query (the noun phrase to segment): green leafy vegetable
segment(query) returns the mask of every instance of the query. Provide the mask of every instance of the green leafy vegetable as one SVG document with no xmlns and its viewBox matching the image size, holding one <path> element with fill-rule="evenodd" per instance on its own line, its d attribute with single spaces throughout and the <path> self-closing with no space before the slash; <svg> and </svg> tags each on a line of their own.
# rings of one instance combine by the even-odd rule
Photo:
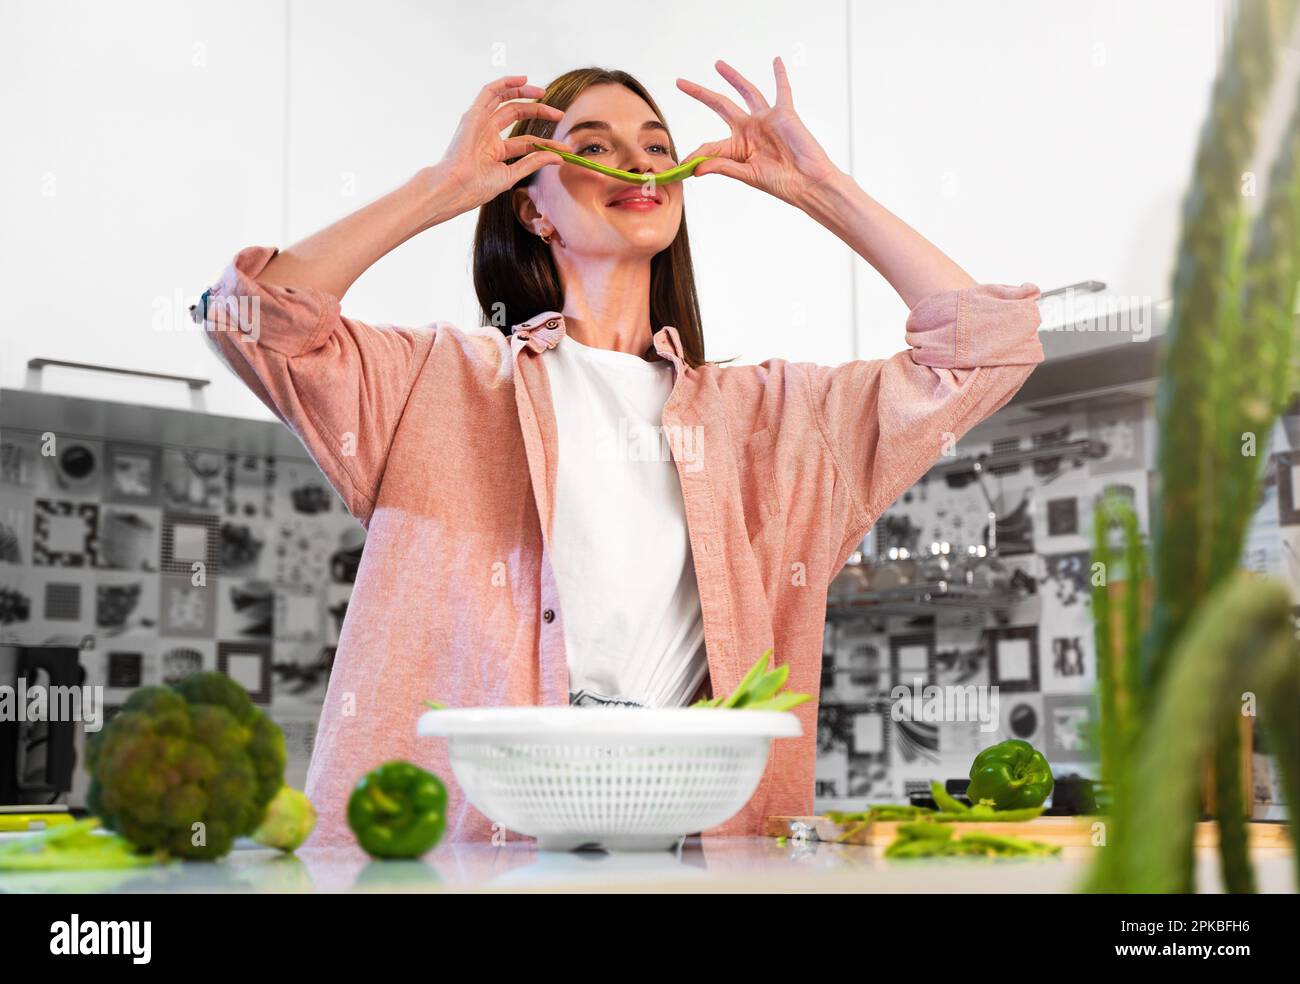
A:
<svg viewBox="0 0 1300 984">
<path fill-rule="evenodd" d="M 733 709 L 787 711 L 812 699 L 811 695 L 781 691 L 789 676 L 789 664 L 769 670 L 768 665 L 774 649 L 769 648 L 763 652 L 756 663 L 750 668 L 732 693 L 728 695 L 702 699 L 691 706 L 698 708 Z"/>
</svg>

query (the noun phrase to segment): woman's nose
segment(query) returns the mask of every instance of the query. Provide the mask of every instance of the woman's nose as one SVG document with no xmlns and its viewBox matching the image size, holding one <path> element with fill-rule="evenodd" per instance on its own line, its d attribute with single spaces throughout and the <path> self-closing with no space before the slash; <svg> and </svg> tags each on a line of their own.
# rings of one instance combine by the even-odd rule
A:
<svg viewBox="0 0 1300 984">
<path fill-rule="evenodd" d="M 631 158 L 625 161 L 622 169 L 633 173 L 640 174 L 652 172 L 654 169 L 652 159 L 645 151 L 639 151 L 631 156 Z"/>
</svg>

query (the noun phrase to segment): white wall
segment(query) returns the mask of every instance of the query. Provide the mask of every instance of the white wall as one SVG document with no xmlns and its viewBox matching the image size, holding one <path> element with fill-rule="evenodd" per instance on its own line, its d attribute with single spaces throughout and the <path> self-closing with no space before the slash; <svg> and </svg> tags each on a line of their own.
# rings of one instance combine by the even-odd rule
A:
<svg viewBox="0 0 1300 984">
<path fill-rule="evenodd" d="M 270 416 L 209 354 L 189 328 L 183 309 L 244 244 L 286 245 L 380 194 L 441 155 L 469 98 L 488 80 L 518 71 L 540 85 L 570 67 L 593 64 L 630 70 L 655 92 L 682 149 L 725 134 L 720 119 L 674 86 L 679 75 L 734 95 L 711 65 L 723 57 L 773 94 L 770 57 L 780 53 L 790 69 L 797 109 L 837 163 L 852 170 L 866 189 L 944 247 L 978 279 L 1054 286 L 1094 277 L 1127 294 L 1165 296 L 1177 213 L 1211 82 L 1220 24 L 1219 0 L 909 2 L 818 0 L 706 4 L 669 0 L 623 13 L 591 0 L 553 4 L 496 0 L 473 3 L 211 0 L 114 3 L 0 0 L 0 131 L 8 136 L 0 162 L 0 386 L 20 386 L 26 359 L 36 355 L 211 377 L 209 408 L 228 414 Z M 906 309 L 874 272 L 802 213 L 725 178 L 708 178 L 685 185 L 710 356 L 755 361 L 774 355 L 830 363 L 896 351 Z M 445 318 L 468 328 L 478 322 L 469 270 L 472 213 L 406 243 L 359 280 L 343 302 L 348 314 L 371 321 L 418 325 Z M 65 392 L 184 406 L 185 391 L 65 372 L 49 382 Z M 158 330 L 159 307 L 177 296 L 177 331 Z"/>
<path fill-rule="evenodd" d="M 1105 281 L 1112 295 L 1167 298 L 1182 199 L 1191 175 L 1195 144 L 1207 111 L 1220 39 L 1220 4 L 1214 0 L 913 0 L 907 4 L 853 3 L 852 14 L 854 160 L 858 182 L 952 255 L 980 282 L 1033 283 L 1045 290 L 1085 280 Z M 907 309 L 865 263 L 860 263 L 858 322 L 864 355 L 893 350 L 894 326 Z"/>
<path fill-rule="evenodd" d="M 247 0 L 193 3 L 143 2 L 116 4 L 4 1 L 0 7 L 0 132 L 5 135 L 0 169 L 0 386 L 20 386 L 27 358 L 40 356 L 183 374 L 214 375 L 216 368 L 193 333 L 153 330 L 157 304 L 180 290 L 188 303 L 217 273 L 228 244 L 277 239 L 281 234 L 284 7 Z M 50 379 L 70 393 L 186 405 L 186 392 L 82 374 Z M 214 393 L 214 405 L 235 412 L 254 404 L 231 382 Z"/>
</svg>

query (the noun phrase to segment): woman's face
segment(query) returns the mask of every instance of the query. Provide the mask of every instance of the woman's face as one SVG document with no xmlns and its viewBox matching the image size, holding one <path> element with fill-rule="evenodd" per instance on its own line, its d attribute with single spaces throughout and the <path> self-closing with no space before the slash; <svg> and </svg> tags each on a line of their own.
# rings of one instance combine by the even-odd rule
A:
<svg viewBox="0 0 1300 984">
<path fill-rule="evenodd" d="M 675 238 L 682 216 L 682 187 L 680 182 L 654 188 L 658 203 L 646 200 L 643 186 L 621 181 L 569 163 L 539 170 L 534 181 L 516 201 L 519 216 L 538 234 L 553 227 L 567 255 L 597 258 L 649 258 L 667 248 Z M 568 141 L 578 155 L 605 165 L 637 173 L 660 172 L 675 166 L 667 131 L 644 100 L 620 84 L 603 84 L 590 87 L 577 97 L 556 126 L 555 138 Z"/>
</svg>

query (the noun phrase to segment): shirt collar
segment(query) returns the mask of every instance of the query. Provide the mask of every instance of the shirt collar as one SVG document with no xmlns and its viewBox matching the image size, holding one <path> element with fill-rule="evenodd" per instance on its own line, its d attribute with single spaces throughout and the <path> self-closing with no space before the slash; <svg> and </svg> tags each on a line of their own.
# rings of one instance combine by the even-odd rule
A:
<svg viewBox="0 0 1300 984">
<path fill-rule="evenodd" d="M 525 321 L 512 326 L 511 331 L 512 338 L 540 353 L 555 346 L 565 333 L 565 323 L 563 315 L 554 311 L 544 311 Z M 680 371 L 684 367 L 684 357 L 679 333 L 674 326 L 664 326 L 653 335 L 653 346 L 657 354 L 669 361 Z"/>
</svg>

